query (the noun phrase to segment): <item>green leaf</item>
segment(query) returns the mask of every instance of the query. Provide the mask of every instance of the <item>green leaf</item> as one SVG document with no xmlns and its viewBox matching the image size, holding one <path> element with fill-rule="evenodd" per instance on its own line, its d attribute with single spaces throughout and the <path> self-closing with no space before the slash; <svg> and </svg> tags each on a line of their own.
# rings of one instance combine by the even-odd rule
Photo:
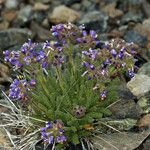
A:
<svg viewBox="0 0 150 150">
<path fill-rule="evenodd" d="M 79 144 L 80 143 L 79 140 L 78 134 L 74 133 L 72 137 L 72 142 L 75 144 Z"/>
</svg>

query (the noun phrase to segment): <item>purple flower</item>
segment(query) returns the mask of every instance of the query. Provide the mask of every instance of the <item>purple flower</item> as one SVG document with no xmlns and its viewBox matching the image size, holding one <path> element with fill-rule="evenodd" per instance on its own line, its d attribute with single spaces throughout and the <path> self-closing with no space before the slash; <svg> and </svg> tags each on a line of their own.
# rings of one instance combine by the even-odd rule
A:
<svg viewBox="0 0 150 150">
<path fill-rule="evenodd" d="M 89 55 L 89 52 L 85 51 L 82 51 L 82 54 L 87 55 Z"/>
<path fill-rule="evenodd" d="M 84 29 L 82 32 L 82 36 L 86 36 L 87 34 L 87 33 Z"/>
<path fill-rule="evenodd" d="M 44 61 L 42 64 L 42 68 L 46 68 L 48 64 L 48 62 Z"/>
<path fill-rule="evenodd" d="M 31 81 L 30 79 L 30 86 L 33 87 L 35 86 L 36 82 L 33 78 Z"/>
<path fill-rule="evenodd" d="M 66 137 L 63 135 L 64 131 L 63 128 L 64 126 L 61 120 L 57 120 L 53 121 L 50 122 L 49 120 L 46 124 L 46 126 L 40 129 L 41 133 L 41 137 L 44 141 L 49 143 L 50 144 L 54 143 L 54 142 L 58 143 L 62 143 L 62 142 L 66 141 Z"/>
<path fill-rule="evenodd" d="M 37 58 L 36 56 L 36 61 L 38 61 L 38 62 L 44 58 L 46 57 L 46 55 L 44 51 L 39 51 L 38 54 Z"/>
<path fill-rule="evenodd" d="M 100 94 L 101 99 L 104 100 L 102 99 L 106 98 L 107 91 L 105 90 L 103 90 Z"/>
<path fill-rule="evenodd" d="M 25 56 L 23 59 L 23 61 L 27 64 L 25 65 L 30 65 L 31 61 L 31 57 L 29 56 Z"/>
<path fill-rule="evenodd" d="M 19 61 L 15 61 L 15 65 L 16 69 L 18 69 L 22 67 L 23 66 Z"/>
<path fill-rule="evenodd" d="M 58 47 L 59 45 L 59 43 L 58 42 L 54 42 L 53 46 L 54 44 L 54 47 Z"/>
<path fill-rule="evenodd" d="M 54 137 L 52 136 L 50 136 L 48 140 L 49 144 L 52 144 L 54 141 Z"/>
<path fill-rule="evenodd" d="M 15 65 L 17 60 L 15 57 L 11 57 L 9 60 L 9 62 L 13 65 Z"/>
<path fill-rule="evenodd" d="M 50 45 L 50 44 L 47 40 L 43 45 L 43 49 L 47 49 Z"/>
<path fill-rule="evenodd" d="M 130 49 L 131 54 L 134 55 L 138 53 L 134 50 L 136 49 L 131 48 L 133 49 Z"/>
<path fill-rule="evenodd" d="M 92 77 L 88 76 L 88 80 L 91 80 L 91 78 Z"/>
<path fill-rule="evenodd" d="M 92 38 L 96 38 L 97 36 L 94 30 L 90 30 L 90 35 Z"/>
<path fill-rule="evenodd" d="M 76 42 L 79 43 L 81 43 L 82 39 L 80 38 L 76 38 Z"/>
<path fill-rule="evenodd" d="M 3 54 L 6 56 L 9 56 L 10 55 L 10 51 L 9 50 L 5 50 L 4 52 L 3 50 Z"/>
<path fill-rule="evenodd" d="M 63 135 L 58 136 L 56 138 L 56 140 L 58 143 L 62 143 L 66 141 L 68 139 Z"/>
<path fill-rule="evenodd" d="M 103 63 L 103 65 L 107 65 L 111 63 L 110 59 L 107 58 Z"/>
<path fill-rule="evenodd" d="M 115 49 L 113 49 L 109 52 L 111 53 L 113 57 L 116 57 L 117 53 Z"/>
<path fill-rule="evenodd" d="M 94 65 L 90 65 L 90 69 L 93 70 L 95 69 Z"/>
<path fill-rule="evenodd" d="M 56 37 L 58 37 L 59 33 L 58 35 L 58 32 L 53 32 L 52 35 Z"/>
<path fill-rule="evenodd" d="M 8 56 L 7 55 L 4 59 L 5 62 L 9 62 L 10 57 Z"/>
<path fill-rule="evenodd" d="M 124 54 L 123 52 L 119 52 L 118 56 L 121 60 L 123 58 Z"/>
<path fill-rule="evenodd" d="M 44 127 L 40 128 L 41 133 L 42 132 L 45 132 L 47 128 L 45 127 Z"/>
<path fill-rule="evenodd" d="M 83 66 L 86 67 L 90 66 L 89 65 L 89 63 L 87 62 L 83 62 Z"/>
<path fill-rule="evenodd" d="M 129 78 L 133 78 L 135 75 L 134 71 L 132 71 L 134 70 L 129 68 L 126 74 Z"/>
<path fill-rule="evenodd" d="M 51 122 L 48 121 L 46 124 L 46 128 L 52 128 L 52 126 Z"/>
</svg>

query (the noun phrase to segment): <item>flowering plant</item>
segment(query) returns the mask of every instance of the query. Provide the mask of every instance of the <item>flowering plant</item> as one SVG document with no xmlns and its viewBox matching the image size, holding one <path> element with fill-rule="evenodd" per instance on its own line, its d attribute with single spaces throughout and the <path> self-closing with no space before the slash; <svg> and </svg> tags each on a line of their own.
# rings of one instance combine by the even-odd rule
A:
<svg viewBox="0 0 150 150">
<path fill-rule="evenodd" d="M 8 50 L 4 51 L 5 61 L 12 66 L 15 71 L 23 77 L 23 79 L 14 79 L 13 83 L 10 85 L 9 96 L 15 104 L 19 103 L 24 115 L 29 114 L 29 116 L 37 119 L 33 120 L 35 126 L 32 130 L 38 127 L 40 132 L 39 137 L 44 143 L 55 144 L 57 149 L 62 149 L 59 147 L 64 147 L 71 142 L 77 144 L 83 139 L 85 139 L 90 136 L 96 128 L 96 122 L 100 120 L 102 117 L 110 115 L 111 113 L 107 107 L 117 99 L 117 95 L 114 87 L 125 74 L 130 77 L 134 77 L 134 67 L 135 61 L 134 56 L 136 53 L 137 46 L 132 43 L 127 43 L 123 40 L 119 39 L 114 39 L 104 43 L 98 40 L 97 34 L 92 30 L 88 32 L 84 30 L 83 26 L 78 27 L 70 23 L 66 24 L 60 24 L 53 26 L 51 30 L 53 38 L 51 42 L 47 41 L 43 44 L 41 49 L 39 50 L 39 44 L 34 43 L 30 40 L 22 45 L 21 49 L 18 51 L 10 51 Z M 40 119 L 44 122 L 39 122 Z"/>
</svg>

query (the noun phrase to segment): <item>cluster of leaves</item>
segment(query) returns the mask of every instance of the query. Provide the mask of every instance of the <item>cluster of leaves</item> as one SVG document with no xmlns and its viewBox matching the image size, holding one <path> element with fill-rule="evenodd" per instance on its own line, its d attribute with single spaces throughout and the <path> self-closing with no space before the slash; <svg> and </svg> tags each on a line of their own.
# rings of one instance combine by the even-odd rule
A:
<svg viewBox="0 0 150 150">
<path fill-rule="evenodd" d="M 95 127 L 93 123 L 99 120 L 106 115 L 110 115 L 111 113 L 107 107 L 118 98 L 114 87 L 119 81 L 119 75 L 127 71 L 133 75 L 134 65 L 134 59 L 133 55 L 135 54 L 136 50 L 132 43 L 128 44 L 121 40 L 110 41 L 104 45 L 103 49 L 97 48 L 100 44 L 100 43 L 95 32 L 91 30 L 88 34 L 82 27 L 77 27 L 71 24 L 61 24 L 53 27 L 51 31 L 53 36 L 55 37 L 53 42 L 48 42 L 44 43 L 43 48 L 40 52 L 35 51 L 37 44 L 34 44 L 30 41 L 24 44 L 19 52 L 13 52 L 5 51 L 5 60 L 24 75 L 25 80 L 34 81 L 32 88 L 24 91 L 23 92 L 27 93 L 22 95 L 27 95 L 26 99 L 22 99 L 19 92 L 17 91 L 20 84 L 13 86 L 13 93 L 15 90 L 15 99 L 19 94 L 19 98 L 24 102 L 26 109 L 32 117 L 47 121 L 61 120 L 63 123 L 63 133 L 66 137 L 64 142 L 58 137 L 61 144 L 70 142 L 79 143 L 80 138 L 91 135 L 91 134 Z M 45 140 L 52 144 L 54 138 L 53 131 L 50 132 L 46 137 L 50 134 L 51 141 Z M 23 87 L 22 83 L 19 89 Z"/>
</svg>

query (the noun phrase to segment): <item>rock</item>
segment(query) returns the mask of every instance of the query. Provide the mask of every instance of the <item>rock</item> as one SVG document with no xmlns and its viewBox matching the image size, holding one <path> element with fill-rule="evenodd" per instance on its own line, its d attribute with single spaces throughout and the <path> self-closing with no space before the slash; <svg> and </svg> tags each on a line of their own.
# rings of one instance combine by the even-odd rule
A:
<svg viewBox="0 0 150 150">
<path fill-rule="evenodd" d="M 10 77 L 9 76 L 10 73 L 8 67 L 3 64 L 0 63 L 0 84 L 3 84 L 7 82 L 7 83 L 12 81 Z"/>
<path fill-rule="evenodd" d="M 150 18 L 145 20 L 144 20 L 142 24 L 137 24 L 134 29 L 142 35 L 147 37 L 148 41 L 146 47 L 148 49 L 150 49 L 150 27 L 149 29 L 150 23 Z"/>
<path fill-rule="evenodd" d="M 45 28 L 49 29 L 50 28 L 48 19 L 46 18 L 45 18 L 42 23 L 42 26 Z"/>
<path fill-rule="evenodd" d="M 50 36 L 50 30 L 47 30 L 43 28 L 38 24 L 36 22 L 32 22 L 31 25 L 31 30 L 36 33 L 38 37 L 37 38 L 38 40 L 43 41 L 48 40 Z M 37 31 L 38 31 L 38 32 L 37 33 Z"/>
<path fill-rule="evenodd" d="M 142 74 L 146 75 L 150 77 L 150 62 L 145 63 L 138 71 L 138 74 Z"/>
<path fill-rule="evenodd" d="M 32 15 L 32 6 L 28 5 L 26 6 L 21 9 L 20 10 L 18 13 L 17 17 L 17 21 L 20 26 L 22 26 L 26 23 L 31 20 L 31 15 L 32 17 L 31 13 Z"/>
<path fill-rule="evenodd" d="M 2 5 L 5 1 L 6 0 L 0 0 L 0 5 Z"/>
<path fill-rule="evenodd" d="M 150 136 L 143 144 L 143 150 L 149 150 L 150 146 Z"/>
<path fill-rule="evenodd" d="M 64 2 L 66 6 L 70 6 L 76 3 L 79 3 L 83 0 L 64 0 Z"/>
<path fill-rule="evenodd" d="M 2 12 L 2 17 L 6 20 L 10 22 L 15 19 L 16 15 L 17 15 L 17 11 L 15 10 L 10 10 Z"/>
<path fill-rule="evenodd" d="M 147 114 L 145 115 L 141 118 L 138 120 L 137 125 L 139 128 L 148 127 L 149 126 L 150 128 L 150 114 Z"/>
<path fill-rule="evenodd" d="M 94 136 L 92 140 L 95 142 L 93 143 L 96 147 L 99 150 L 134 150 L 138 147 L 137 146 L 141 144 L 141 141 L 143 141 L 143 139 L 149 135 L 149 132 L 145 131 L 141 133 L 128 132 L 114 133 L 107 135 L 109 134 L 99 134 Z M 145 149 L 141 149 L 139 150 L 143 150 Z M 149 150 L 148 148 L 147 150 Z"/>
<path fill-rule="evenodd" d="M 50 3 L 54 0 L 36 0 L 36 2 L 38 2 L 46 4 Z"/>
<path fill-rule="evenodd" d="M 124 32 L 123 31 L 119 31 L 114 29 L 115 30 L 110 31 L 112 32 L 107 33 L 107 35 L 110 39 L 115 38 L 122 38 L 124 34 Z"/>
<path fill-rule="evenodd" d="M 92 30 L 90 29 L 94 30 L 99 31 L 97 32 L 101 33 L 105 32 L 107 28 L 107 24 L 108 16 L 104 13 L 100 11 L 93 11 L 91 12 L 90 12 L 82 16 L 81 17 L 79 21 L 77 22 L 81 25 L 84 24 L 87 30 Z"/>
<path fill-rule="evenodd" d="M 149 12 L 150 8 L 150 3 L 146 0 L 142 0 L 142 9 L 146 16 L 149 17 L 150 17 L 150 10 Z"/>
<path fill-rule="evenodd" d="M 52 14 L 49 15 L 49 18 L 50 22 L 55 24 L 62 23 L 73 22 L 77 20 L 80 16 L 80 13 L 63 5 L 57 7 L 55 7 L 52 13 Z"/>
<path fill-rule="evenodd" d="M 81 9 L 81 4 L 77 3 L 76 3 L 72 5 L 71 8 L 77 11 L 80 11 Z"/>
<path fill-rule="evenodd" d="M 150 39 L 150 27 L 149 29 L 150 23 L 150 19 L 145 19 L 147 20 L 143 20 L 145 21 L 141 24 L 137 24 L 134 29 L 142 35 L 145 36 L 147 36 L 148 39 Z"/>
<path fill-rule="evenodd" d="M 150 77 L 146 75 L 140 74 L 138 74 L 134 76 L 127 84 L 127 86 L 133 94 L 134 95 L 138 97 L 139 98 L 143 96 L 147 96 L 145 95 L 149 94 L 150 90 Z"/>
<path fill-rule="evenodd" d="M 110 117 L 108 118 L 102 118 L 101 121 L 102 123 L 101 124 L 105 125 L 105 124 L 113 127 L 121 132 L 122 131 L 127 131 L 132 130 L 136 125 L 137 121 L 138 120 L 129 118 L 121 119 L 113 119 Z M 102 133 L 108 133 L 106 134 L 111 133 L 115 132 L 114 131 L 114 129 L 113 131 L 111 127 L 110 129 L 107 125 L 106 131 L 104 127 L 105 126 L 99 126 L 98 128 L 101 132 Z"/>
<path fill-rule="evenodd" d="M 92 2 L 88 0 L 83 0 L 82 5 L 84 8 L 89 8 L 92 4 Z"/>
<path fill-rule="evenodd" d="M 144 59 L 149 62 L 150 61 L 150 47 L 148 49 L 147 48 L 142 51 L 141 51 L 140 55 L 142 56 Z M 149 45 L 150 46 L 150 45 Z"/>
<path fill-rule="evenodd" d="M 96 10 L 95 9 L 95 4 L 88 0 L 84 0 L 82 1 L 81 10 L 85 12 L 88 11 L 88 12 Z"/>
<path fill-rule="evenodd" d="M 137 102 L 142 109 L 143 110 L 143 114 L 146 114 L 150 112 L 150 102 L 148 97 L 142 97 L 137 101 L 139 102 Z"/>
<path fill-rule="evenodd" d="M 9 22 L 7 21 L 2 21 L 4 22 L 0 22 L 0 30 L 3 30 L 8 28 L 9 26 Z"/>
<path fill-rule="evenodd" d="M 133 42 L 137 44 L 142 47 L 144 47 L 146 45 L 147 41 L 147 37 L 141 35 L 141 34 L 134 30 L 129 30 L 125 33 L 124 38 L 127 42 Z"/>
<path fill-rule="evenodd" d="M 139 118 L 142 112 L 142 110 L 138 104 L 137 104 L 132 100 L 121 100 L 117 102 L 110 106 L 109 109 L 111 110 L 112 114 L 112 118 L 118 119 L 122 119 L 129 118 L 135 119 Z"/>
<path fill-rule="evenodd" d="M 127 100 L 131 101 L 136 99 L 136 98 L 127 87 L 126 84 L 127 83 L 120 83 L 119 87 L 118 85 L 117 88 L 118 98 L 123 101 L 129 101 Z"/>
<path fill-rule="evenodd" d="M 49 5 L 46 5 L 42 3 L 38 2 L 34 4 L 33 10 L 38 11 L 45 11 L 49 9 Z"/>
<path fill-rule="evenodd" d="M 33 38 L 33 35 L 31 31 L 27 29 L 12 28 L 10 29 L 5 30 L 1 31 L 0 32 L 0 50 L 4 50 L 4 49 L 8 48 L 17 44 L 21 44 L 25 42 L 25 40 L 26 42 L 28 38 Z"/>
<path fill-rule="evenodd" d="M 41 24 L 41 22 L 45 21 L 43 20 L 47 18 L 46 13 L 45 11 L 37 11 L 35 12 L 34 12 L 33 16 L 33 20 L 36 21 L 36 22 Z"/>
<path fill-rule="evenodd" d="M 19 3 L 18 2 L 17 0 L 6 0 L 5 5 L 6 8 L 9 9 L 16 9 L 17 8 Z"/>
<path fill-rule="evenodd" d="M 123 12 L 121 10 L 117 9 L 116 8 L 116 3 L 113 3 L 109 4 L 104 7 L 103 8 L 102 10 L 106 13 L 107 13 L 110 18 L 115 18 L 119 17 L 123 15 Z"/>
<path fill-rule="evenodd" d="M 121 21 L 122 24 L 125 24 L 132 21 L 133 22 L 141 22 L 143 17 L 141 16 L 143 15 L 131 12 L 126 13 L 122 18 Z"/>
<path fill-rule="evenodd" d="M 130 118 L 135 119 L 139 118 L 142 112 L 142 109 L 140 107 L 134 100 L 136 100 L 136 98 L 130 91 L 127 87 L 125 83 L 120 82 L 119 85 L 116 86 L 116 90 L 118 94 L 118 98 L 117 98 L 116 102 L 115 102 L 109 106 L 108 107 L 112 113 L 112 116 L 110 116 L 114 119 L 121 119 Z"/>
</svg>

